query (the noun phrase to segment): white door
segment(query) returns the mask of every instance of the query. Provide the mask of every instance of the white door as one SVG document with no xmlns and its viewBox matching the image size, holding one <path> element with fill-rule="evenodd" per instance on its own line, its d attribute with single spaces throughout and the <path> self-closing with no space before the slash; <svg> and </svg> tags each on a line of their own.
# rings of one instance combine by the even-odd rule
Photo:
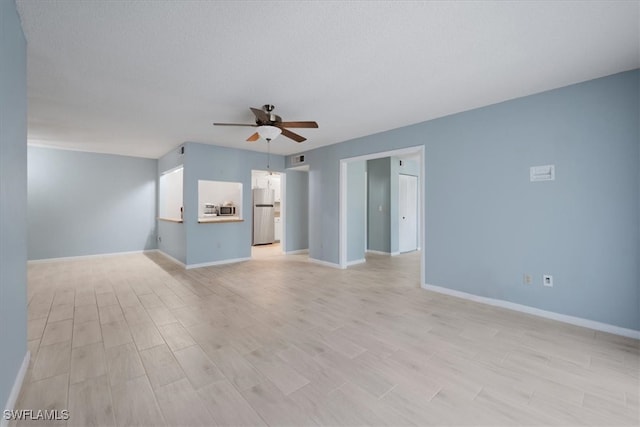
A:
<svg viewBox="0 0 640 427">
<path fill-rule="evenodd" d="M 398 243 L 400 252 L 407 252 L 416 250 L 418 240 L 417 231 L 418 217 L 417 210 L 418 206 L 417 202 L 418 196 L 417 176 L 399 174 L 399 179 L 399 238 Z"/>
</svg>

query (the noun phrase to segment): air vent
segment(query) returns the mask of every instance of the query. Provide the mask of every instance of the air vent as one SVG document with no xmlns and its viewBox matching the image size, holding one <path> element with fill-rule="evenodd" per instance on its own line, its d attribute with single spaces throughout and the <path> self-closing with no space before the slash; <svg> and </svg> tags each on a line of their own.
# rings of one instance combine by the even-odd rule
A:
<svg viewBox="0 0 640 427">
<path fill-rule="evenodd" d="M 298 156 L 293 156 L 291 159 L 291 165 L 293 166 L 303 164 L 305 163 L 305 155 L 296 155 Z"/>
</svg>

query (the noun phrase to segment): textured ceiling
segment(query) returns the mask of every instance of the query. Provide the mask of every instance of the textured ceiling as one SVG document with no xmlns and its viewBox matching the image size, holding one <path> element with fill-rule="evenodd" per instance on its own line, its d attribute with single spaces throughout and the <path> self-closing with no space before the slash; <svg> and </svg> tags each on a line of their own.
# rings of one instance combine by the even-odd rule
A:
<svg viewBox="0 0 640 427">
<path fill-rule="evenodd" d="M 245 143 L 253 128 L 212 127 L 213 121 L 253 123 L 249 107 L 272 103 L 284 120 L 316 120 L 321 128 L 298 130 L 309 139 L 301 145 L 281 136 L 271 144 L 273 153 L 290 154 L 639 67 L 639 1 L 537 2 L 481 2 L 239 1 L 99 1 L 16 0 L 28 43 L 28 135 L 31 143 L 90 151 L 158 158 L 184 141 L 189 141 L 265 151 L 266 142 Z"/>
</svg>

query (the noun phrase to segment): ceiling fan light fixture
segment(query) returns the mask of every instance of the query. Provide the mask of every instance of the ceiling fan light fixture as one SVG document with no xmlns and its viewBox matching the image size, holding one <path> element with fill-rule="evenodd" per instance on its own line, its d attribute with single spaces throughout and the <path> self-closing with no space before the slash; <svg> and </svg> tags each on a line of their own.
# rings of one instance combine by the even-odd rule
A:
<svg viewBox="0 0 640 427">
<path fill-rule="evenodd" d="M 266 139 L 264 140 L 270 141 L 274 139 L 282 133 L 282 131 L 279 127 L 268 125 L 262 125 L 257 128 L 257 131 L 261 138 Z"/>
</svg>

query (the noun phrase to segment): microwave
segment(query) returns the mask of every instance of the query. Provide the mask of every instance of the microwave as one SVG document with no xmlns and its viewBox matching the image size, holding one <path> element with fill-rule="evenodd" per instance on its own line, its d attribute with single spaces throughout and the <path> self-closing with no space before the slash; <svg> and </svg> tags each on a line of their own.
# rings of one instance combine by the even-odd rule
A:
<svg viewBox="0 0 640 427">
<path fill-rule="evenodd" d="M 204 208 L 204 216 L 207 217 L 213 216 L 217 216 L 217 206 L 213 204 L 209 203 L 205 203 Z"/>
<path fill-rule="evenodd" d="M 218 209 L 218 215 L 223 216 L 235 216 L 236 214 L 236 207 L 234 206 L 219 206 Z"/>
</svg>

